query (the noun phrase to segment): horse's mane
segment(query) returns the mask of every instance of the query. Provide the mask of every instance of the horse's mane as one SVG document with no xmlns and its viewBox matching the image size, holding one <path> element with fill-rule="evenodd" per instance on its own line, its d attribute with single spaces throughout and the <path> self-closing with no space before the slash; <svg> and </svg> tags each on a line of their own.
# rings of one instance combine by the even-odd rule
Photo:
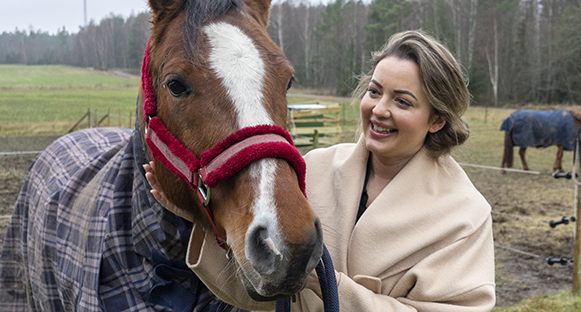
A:
<svg viewBox="0 0 581 312">
<path fill-rule="evenodd" d="M 185 0 L 185 20 L 183 30 L 184 28 L 184 40 L 187 52 L 191 54 L 195 54 L 195 50 L 196 42 L 201 26 L 210 20 L 224 15 L 231 9 L 240 10 L 244 3 L 242 0 Z"/>
</svg>

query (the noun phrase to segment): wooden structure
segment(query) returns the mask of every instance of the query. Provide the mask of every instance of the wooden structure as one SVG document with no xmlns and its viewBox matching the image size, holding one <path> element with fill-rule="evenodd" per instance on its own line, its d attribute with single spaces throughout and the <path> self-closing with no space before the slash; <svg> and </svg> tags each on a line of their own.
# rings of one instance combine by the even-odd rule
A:
<svg viewBox="0 0 581 312">
<path fill-rule="evenodd" d="M 338 103 L 333 103 L 317 102 L 315 103 L 304 103 L 288 105 L 287 129 L 291 134 L 294 140 L 295 146 L 307 146 L 312 145 L 315 149 L 319 144 L 326 145 L 332 145 L 340 142 L 340 136 L 342 132 L 341 125 L 341 118 L 342 106 Z"/>
<path fill-rule="evenodd" d="M 574 255 L 573 262 L 573 276 L 572 291 L 573 295 L 581 295 L 581 224 L 581 220 L 579 219 L 581 216 L 581 195 L 579 187 L 581 183 L 578 178 L 580 162 L 580 139 L 578 133 L 576 140 L 576 147 L 572 174 L 572 178 L 575 184 L 575 206 L 576 210 L 575 214 L 576 220 L 575 225 Z"/>
</svg>

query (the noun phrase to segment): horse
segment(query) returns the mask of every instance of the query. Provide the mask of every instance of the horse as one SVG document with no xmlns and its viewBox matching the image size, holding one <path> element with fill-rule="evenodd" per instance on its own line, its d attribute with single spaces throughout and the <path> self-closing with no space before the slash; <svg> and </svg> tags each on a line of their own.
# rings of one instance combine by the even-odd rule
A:
<svg viewBox="0 0 581 312">
<path fill-rule="evenodd" d="M 501 166 L 511 168 L 513 164 L 513 146 L 520 146 L 519 153 L 524 170 L 529 170 L 529 167 L 525 160 L 526 148 L 531 147 L 539 148 L 557 145 L 558 149 L 553 167 L 553 172 L 563 172 L 562 165 L 563 150 L 575 150 L 575 138 L 578 130 L 581 125 L 581 116 L 572 111 L 566 110 L 545 111 L 523 110 L 518 110 L 513 113 L 503 121 L 500 130 L 505 131 L 504 148 Z"/>
<path fill-rule="evenodd" d="M 193 227 L 202 227 L 206 233 L 215 233 L 217 244 L 225 249 L 248 293 L 255 300 L 276 300 L 293 295 L 304 287 L 308 275 L 316 266 L 323 252 L 321 224 L 306 199 L 304 185 L 305 164 L 284 127 L 286 123 L 286 93 L 293 79 L 293 68 L 266 32 L 271 0 L 149 0 L 151 15 L 151 36 L 145 51 L 138 97 L 135 129 L 97 128 L 81 130 L 61 137 L 38 156 L 27 171 L 6 235 L 0 261 L 0 310 L 71 311 L 75 310 L 160 311 L 222 310 L 225 305 L 214 297 L 185 264 L 186 250 Z M 142 166 L 154 160 L 158 182 L 168 199 L 194 216 L 194 224 L 173 214 L 154 199 Z"/>
</svg>

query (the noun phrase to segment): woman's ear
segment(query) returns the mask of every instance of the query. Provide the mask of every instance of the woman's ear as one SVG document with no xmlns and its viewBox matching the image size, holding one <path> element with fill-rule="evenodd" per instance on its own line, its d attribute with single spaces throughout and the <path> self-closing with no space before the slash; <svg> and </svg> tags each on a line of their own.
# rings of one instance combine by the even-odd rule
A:
<svg viewBox="0 0 581 312">
<path fill-rule="evenodd" d="M 442 129 L 445 125 L 446 123 L 445 119 L 441 116 L 440 117 L 439 115 L 434 117 L 431 125 L 428 130 L 429 130 L 430 133 L 435 133 Z"/>
</svg>

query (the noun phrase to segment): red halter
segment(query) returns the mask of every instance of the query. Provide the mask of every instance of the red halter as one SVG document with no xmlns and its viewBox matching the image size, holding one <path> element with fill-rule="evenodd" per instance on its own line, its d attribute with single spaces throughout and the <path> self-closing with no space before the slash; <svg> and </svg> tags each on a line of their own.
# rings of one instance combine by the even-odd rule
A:
<svg viewBox="0 0 581 312">
<path fill-rule="evenodd" d="M 163 123 L 157 116 L 157 108 L 149 66 L 150 50 L 148 41 L 142 65 L 141 82 L 144 95 L 144 118 L 147 123 L 147 128 L 145 132 L 145 139 L 153 155 L 172 172 L 188 183 L 192 189 L 197 191 L 198 197 L 213 228 L 216 235 L 218 245 L 226 249 L 226 244 L 215 224 L 213 214 L 209 206 L 210 198 L 210 189 L 218 185 L 220 181 L 227 179 L 252 162 L 265 158 L 282 158 L 288 161 L 294 168 L 297 174 L 300 189 L 305 196 L 305 176 L 306 166 L 304 160 L 293 144 L 292 138 L 286 130 L 276 125 L 262 125 L 240 129 L 227 137 L 216 145 L 203 153 L 199 158 L 174 137 L 166 128 Z"/>
</svg>

